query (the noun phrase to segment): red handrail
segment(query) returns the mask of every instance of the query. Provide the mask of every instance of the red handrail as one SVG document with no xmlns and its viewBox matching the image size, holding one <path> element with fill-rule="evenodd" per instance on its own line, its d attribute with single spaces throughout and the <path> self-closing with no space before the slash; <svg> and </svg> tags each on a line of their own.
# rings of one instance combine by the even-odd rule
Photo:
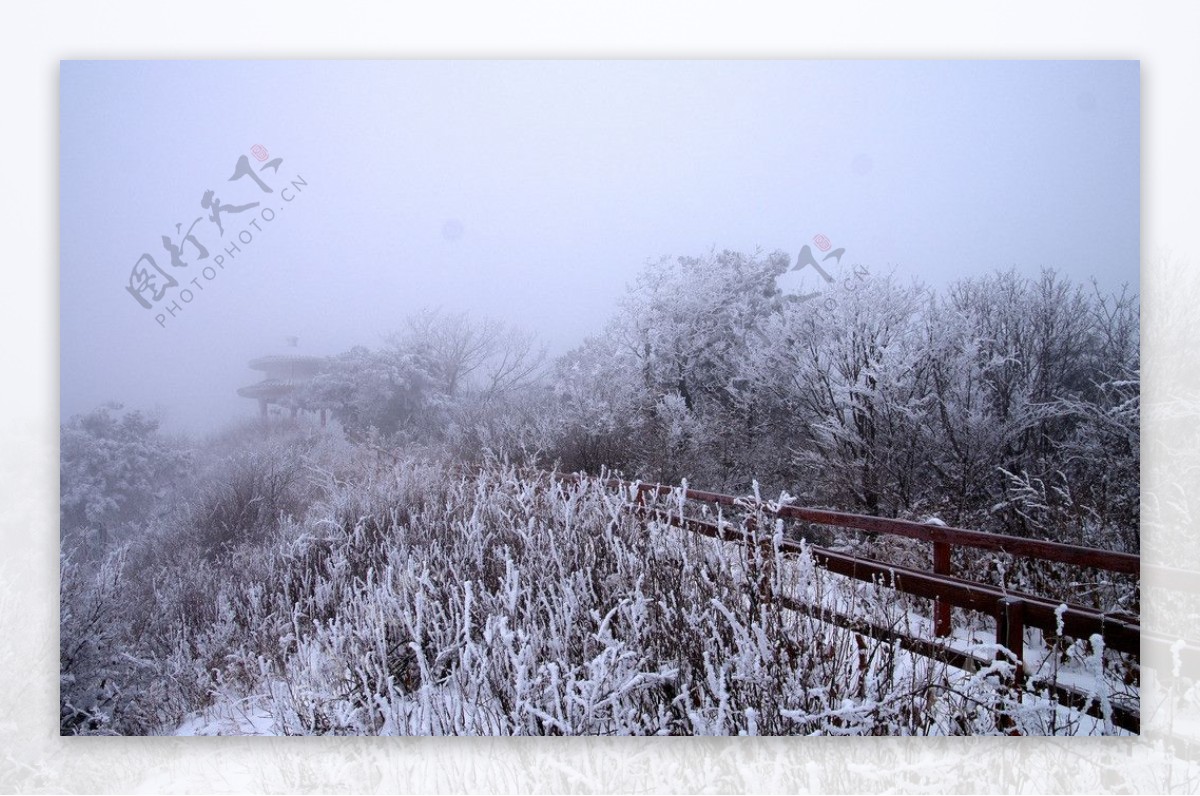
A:
<svg viewBox="0 0 1200 796">
<path fill-rule="evenodd" d="M 1016 556 L 1090 567 L 1125 574 L 1139 574 L 1141 557 L 1136 555 L 1047 541 L 974 531 L 947 526 L 813 508 L 792 506 L 698 490 L 687 489 L 684 494 L 688 499 L 725 505 L 753 507 L 778 516 L 866 532 L 896 535 L 923 541 L 1004 552 Z M 681 488 L 658 484 L 637 483 L 637 490 L 668 495 Z M 610 483 L 633 486 L 626 482 L 608 478 Z"/>
</svg>

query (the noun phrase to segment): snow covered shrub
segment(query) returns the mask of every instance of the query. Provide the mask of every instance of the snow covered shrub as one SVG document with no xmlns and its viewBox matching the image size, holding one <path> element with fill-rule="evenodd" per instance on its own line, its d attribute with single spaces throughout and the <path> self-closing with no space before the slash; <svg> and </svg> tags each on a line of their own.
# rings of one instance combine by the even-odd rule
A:
<svg viewBox="0 0 1200 796">
<path fill-rule="evenodd" d="M 251 447 L 246 447 L 211 465 L 207 474 L 199 479 L 196 496 L 189 506 L 179 532 L 179 543 L 194 546 L 204 558 L 213 559 L 227 554 L 236 545 L 261 543 L 271 536 L 283 518 L 301 516 L 318 493 L 307 463 L 307 453 L 312 441 L 301 438 L 266 439 Z"/>
<path fill-rule="evenodd" d="M 110 558 L 96 571 L 89 571 L 64 555 L 60 558 L 60 726 L 63 734 L 97 731 L 114 723 L 108 711 L 117 700 L 118 692 L 114 676 L 123 670 L 116 647 L 124 635 L 120 626 L 121 603 L 118 592 L 123 560 L 119 557 Z"/>
<path fill-rule="evenodd" d="M 1081 572 L 1079 567 L 1024 560 L 1012 560 L 1009 556 L 992 555 L 984 557 L 977 554 L 964 559 L 964 567 L 985 579 L 991 579 L 1005 586 L 1039 593 L 1106 611 L 1137 615 L 1140 609 L 1140 580 L 1137 576 L 1099 571 Z M 1054 479 L 1043 479 L 1026 474 L 1006 473 L 1008 498 L 994 507 L 994 513 L 1015 515 L 1038 538 L 1047 538 L 1100 549 L 1113 547 L 1122 534 L 1119 523 L 1110 522 L 1099 512 L 1079 499 L 1064 474 L 1058 472 Z M 980 570 L 980 560 L 990 563 L 990 572 Z"/>
<path fill-rule="evenodd" d="M 154 663 L 140 657 L 130 627 L 130 609 L 126 587 L 126 550 L 118 548 L 99 561 L 80 562 L 64 554 L 60 559 L 60 732 L 64 735 L 89 734 L 145 734 L 156 730 L 163 719 L 159 712 L 166 688 Z"/>
<path fill-rule="evenodd" d="M 182 482 L 190 456 L 181 444 L 158 433 L 158 421 L 137 410 L 122 413 L 120 404 L 107 404 L 87 414 L 73 417 L 60 428 L 60 537 L 71 545 L 84 544 L 101 557 L 109 546 L 136 536 L 155 511 L 163 508 L 172 489 Z"/>
<path fill-rule="evenodd" d="M 612 340 L 592 339 L 557 360 L 552 387 L 552 404 L 545 409 L 550 420 L 551 440 L 547 454 L 550 461 L 557 461 L 562 470 L 596 472 L 604 468 L 616 469 L 635 468 L 640 462 L 653 397 L 640 385 L 638 360 Z"/>
</svg>

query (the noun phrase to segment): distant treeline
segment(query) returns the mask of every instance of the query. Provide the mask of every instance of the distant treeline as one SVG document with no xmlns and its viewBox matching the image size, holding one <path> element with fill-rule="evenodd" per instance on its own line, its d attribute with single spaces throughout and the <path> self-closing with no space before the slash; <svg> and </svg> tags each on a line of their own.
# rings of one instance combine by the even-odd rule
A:
<svg viewBox="0 0 1200 796">
<path fill-rule="evenodd" d="M 290 399 L 306 409 L 326 409 L 353 438 L 476 461 L 491 455 L 567 470 L 616 469 L 629 476 L 742 492 L 756 480 L 765 492 L 786 491 L 803 503 L 887 516 L 937 517 L 949 523 L 1130 551 L 1138 550 L 1140 380 L 1138 295 L 1110 294 L 1047 270 L 1033 278 L 1011 271 L 958 280 L 941 291 L 860 266 L 844 265 L 803 289 L 780 290 L 789 257 L 723 252 L 651 263 L 628 292 L 604 332 L 552 362 L 533 335 L 491 320 L 431 311 L 415 315 L 379 348 L 357 347 L 329 359 L 322 375 Z M 182 460 L 155 440 L 154 424 L 141 415 L 120 419 L 104 409 L 63 428 L 63 530 L 92 521 L 131 522 Z M 137 449 L 138 461 L 157 462 L 158 480 L 137 473 L 134 465 L 105 466 Z"/>
</svg>

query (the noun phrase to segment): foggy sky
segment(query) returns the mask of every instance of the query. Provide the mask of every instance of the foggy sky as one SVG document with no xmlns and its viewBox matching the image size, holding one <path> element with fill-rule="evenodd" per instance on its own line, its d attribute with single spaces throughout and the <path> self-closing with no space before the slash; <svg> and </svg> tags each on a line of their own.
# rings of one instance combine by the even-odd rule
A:
<svg viewBox="0 0 1200 796">
<path fill-rule="evenodd" d="M 233 391 L 262 377 L 245 366 L 251 357 L 281 350 L 284 335 L 299 335 L 303 352 L 332 355 L 358 343 L 375 346 L 410 313 L 427 306 L 496 317 L 537 331 L 557 354 L 599 331 L 646 260 L 725 249 L 796 252 L 819 232 L 846 249 L 846 259 L 940 285 L 957 276 L 1010 267 L 1032 274 L 1049 265 L 1077 279 L 1098 278 L 1105 288 L 1137 287 L 1139 268 L 1139 68 L 1137 62 L 755 61 L 683 62 L 63 62 L 61 70 L 61 415 L 63 419 L 111 400 L 163 413 L 168 429 L 203 431 L 258 410 Z M 147 311 L 126 291 L 130 270 L 145 251 L 193 293 L 187 304 L 176 289 Z M 203 216 L 194 231 L 211 256 L 201 261 L 185 246 L 188 268 L 173 269 L 159 239 Z M 274 192 L 264 194 L 246 178 L 229 183 L 236 161 L 258 143 L 283 163 L 261 175 Z M 200 202 L 210 188 L 224 204 L 261 203 L 252 210 L 223 214 L 221 237 Z M 240 245 L 210 281 L 199 272 L 234 244 Z M 161 326 L 155 319 L 173 301 L 181 308 Z"/>
</svg>

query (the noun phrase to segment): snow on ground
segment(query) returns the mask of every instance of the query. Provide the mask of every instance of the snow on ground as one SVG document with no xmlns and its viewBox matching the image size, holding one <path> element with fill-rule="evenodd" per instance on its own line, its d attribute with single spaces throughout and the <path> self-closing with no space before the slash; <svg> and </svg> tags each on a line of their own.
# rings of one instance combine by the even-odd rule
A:
<svg viewBox="0 0 1200 796">
<path fill-rule="evenodd" d="M 278 734 L 274 717 L 265 706 L 256 704 L 257 699 L 251 698 L 233 701 L 218 701 L 213 705 L 201 711 L 189 714 L 171 734 L 178 736 L 270 736 Z"/>
</svg>

